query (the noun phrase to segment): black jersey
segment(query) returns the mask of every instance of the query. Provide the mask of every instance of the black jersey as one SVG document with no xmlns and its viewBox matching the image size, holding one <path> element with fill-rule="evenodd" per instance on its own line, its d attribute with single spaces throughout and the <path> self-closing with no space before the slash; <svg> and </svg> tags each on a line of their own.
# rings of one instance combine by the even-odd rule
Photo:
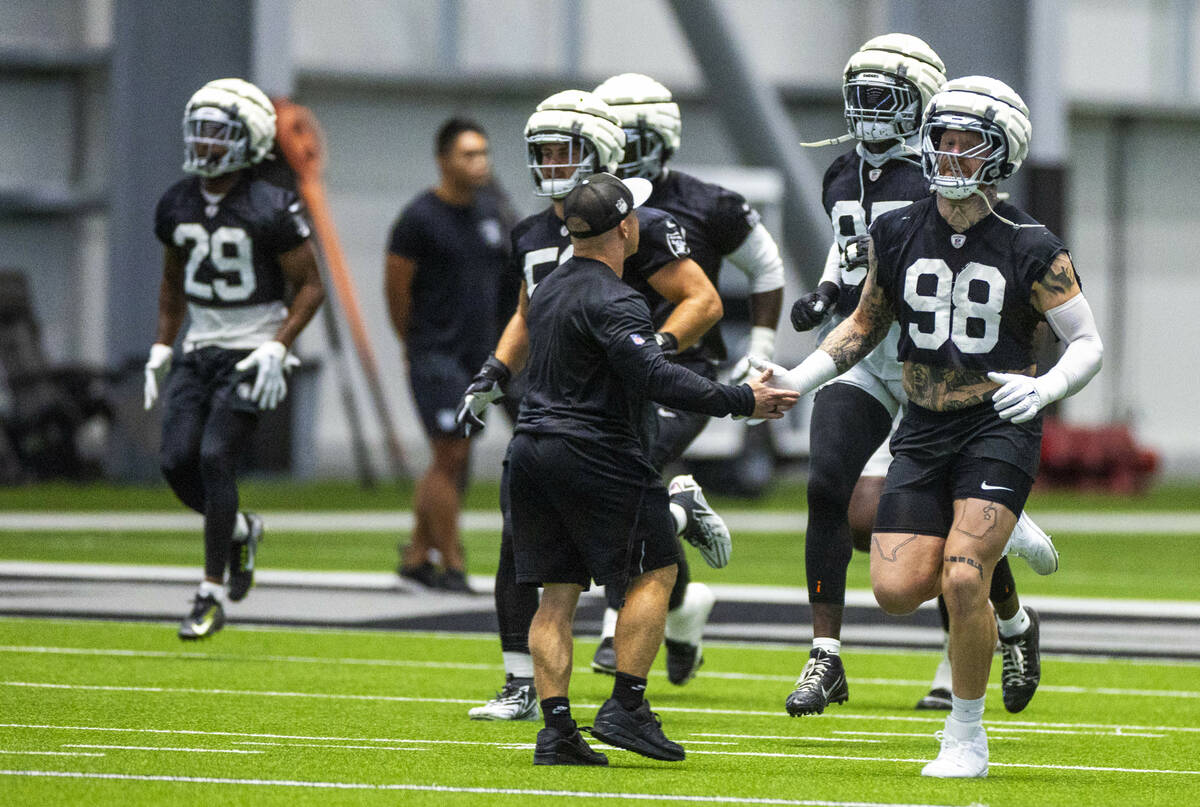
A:
<svg viewBox="0 0 1200 807">
<path fill-rule="evenodd" d="M 666 360 L 653 337 L 654 329 L 646 299 L 624 282 L 604 263 L 591 259 L 570 258 L 541 281 L 530 299 L 528 314 L 530 353 L 527 368 L 527 387 L 515 431 L 567 435 L 605 445 L 610 450 L 628 452 L 647 468 L 644 451 L 647 441 L 644 416 L 648 400 L 713 415 L 748 414 L 754 410 L 753 394 L 747 385 L 732 387 L 714 382 Z"/>
<path fill-rule="evenodd" d="M 523 220 L 514 227 L 511 239 L 512 245 L 502 284 L 503 294 L 511 300 L 510 309 L 514 309 L 521 282 L 525 282 L 526 294 L 532 297 L 533 291 L 553 270 L 573 256 L 573 245 L 564 224 L 551 206 Z M 640 231 L 639 250 L 627 260 L 624 267 L 624 281 L 644 292 L 649 289 L 648 278 L 668 263 L 689 255 L 688 241 L 673 218 L 662 211 L 644 205 L 637 209 Z"/>
<path fill-rule="evenodd" d="M 401 214 L 393 226 L 389 240 L 388 252 L 410 259 L 415 265 L 411 291 L 411 314 L 406 344 L 409 354 L 434 353 L 460 357 L 469 365 L 481 364 L 494 344 L 497 331 L 497 305 L 499 276 L 508 254 L 498 197 L 492 192 L 479 192 L 472 203 L 461 207 L 443 201 L 430 189 L 414 199 Z"/>
<path fill-rule="evenodd" d="M 920 166 L 907 160 L 893 159 L 876 168 L 867 163 L 853 150 L 836 158 L 826 171 L 823 180 L 822 203 L 831 220 L 835 239 L 840 250 L 844 250 L 847 241 L 856 236 L 866 235 L 873 220 L 884 212 L 905 207 L 913 202 L 930 196 L 929 183 L 924 177 Z M 856 308 L 866 274 L 866 267 L 849 270 L 843 265 L 840 278 L 840 291 L 835 312 L 846 317 Z"/>
<path fill-rule="evenodd" d="M 936 197 L 931 196 L 904 209 L 879 216 L 870 227 L 877 259 L 877 280 L 891 304 L 900 327 L 899 359 L 933 366 L 978 371 L 1015 371 L 1035 364 L 1031 343 L 1035 327 L 1044 318 L 1031 304 L 1031 288 L 1045 273 L 1057 255 L 1067 251 L 1061 240 L 1043 226 L 1017 228 L 990 214 L 961 234 L 954 231 L 937 211 Z M 996 213 L 1018 224 L 1038 224 L 1024 212 L 1007 203 L 995 204 Z"/>
<path fill-rule="evenodd" d="M 652 193 L 646 204 L 667 211 L 677 220 L 686 235 L 690 256 L 703 270 L 715 288 L 719 288 L 719 275 L 723 256 L 736 250 L 759 222 L 760 217 L 741 194 L 671 169 L 654 180 Z M 696 359 L 718 361 L 726 359 L 726 349 L 718 324 L 704 334 L 697 344 L 680 354 L 679 360 Z M 674 309 L 675 305 L 651 290 L 647 294 L 655 326 L 660 328 Z"/>
<path fill-rule="evenodd" d="M 252 172 L 246 172 L 223 197 L 212 202 L 202 194 L 201 177 L 187 177 L 174 185 L 161 197 L 155 212 L 155 236 L 164 244 L 184 252 L 184 291 L 192 321 L 184 341 L 192 346 L 214 345 L 233 348 L 254 347 L 272 338 L 287 314 L 283 302 L 286 283 L 277 256 L 301 245 L 311 234 L 303 213 L 303 204 L 296 193 L 261 178 Z"/>
</svg>

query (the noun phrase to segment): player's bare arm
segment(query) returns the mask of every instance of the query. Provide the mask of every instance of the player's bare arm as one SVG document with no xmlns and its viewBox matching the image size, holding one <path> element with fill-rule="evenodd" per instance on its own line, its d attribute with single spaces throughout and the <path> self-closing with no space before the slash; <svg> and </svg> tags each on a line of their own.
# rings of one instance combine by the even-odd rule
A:
<svg viewBox="0 0 1200 807">
<path fill-rule="evenodd" d="M 185 253 L 176 247 L 168 246 L 164 248 L 163 267 L 163 275 L 159 293 L 158 318 L 156 336 L 156 343 L 169 346 L 173 344 L 183 323 L 186 310 L 186 299 L 184 293 L 184 277 Z"/>
<path fill-rule="evenodd" d="M 288 316 L 275 335 L 275 340 L 290 348 L 295 339 L 311 320 L 325 298 L 325 293 L 318 268 L 315 251 L 310 241 L 306 241 L 300 245 L 279 255 L 279 263 L 285 277 L 295 290 L 292 302 L 288 309 Z"/>
<path fill-rule="evenodd" d="M 749 296 L 750 312 L 750 325 L 775 328 L 778 324 L 782 309 L 784 293 L 782 288 L 769 291 L 754 293 Z"/>
<path fill-rule="evenodd" d="M 1043 313 L 1065 303 L 1082 292 L 1071 260 L 1067 252 L 1061 252 L 1054 259 L 1050 267 L 1039 281 L 1034 283 L 1032 289 L 1032 301 L 1035 309 Z"/>
<path fill-rule="evenodd" d="M 415 268 L 415 262 L 408 258 L 394 253 L 389 253 L 386 258 L 385 271 L 385 294 L 390 318 L 397 336 L 402 340 L 407 338 L 411 308 L 411 289 Z"/>
<path fill-rule="evenodd" d="M 649 285 L 664 298 L 675 304 L 675 308 L 659 329 L 676 337 L 679 349 L 683 350 L 693 345 L 712 327 L 720 320 L 723 314 L 723 306 L 717 291 L 700 266 L 691 258 L 682 258 L 666 264 L 648 278 Z"/>
<path fill-rule="evenodd" d="M 883 290 L 876 281 L 877 263 L 873 242 L 869 242 L 868 270 L 859 303 L 854 312 L 833 330 L 820 346 L 820 350 L 828 353 L 833 360 L 839 374 L 844 372 L 867 355 L 884 339 L 894 319 L 894 314 Z"/>
<path fill-rule="evenodd" d="M 526 282 L 522 280 L 517 309 L 505 327 L 494 351 L 495 358 L 500 361 L 514 374 L 519 373 L 524 367 L 527 361 L 529 352 L 529 343 L 527 319 L 528 299 Z"/>
</svg>

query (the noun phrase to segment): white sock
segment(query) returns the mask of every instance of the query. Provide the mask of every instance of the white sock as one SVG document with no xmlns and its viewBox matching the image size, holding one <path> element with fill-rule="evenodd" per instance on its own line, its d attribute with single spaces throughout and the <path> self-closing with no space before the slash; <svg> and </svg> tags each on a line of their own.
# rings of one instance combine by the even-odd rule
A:
<svg viewBox="0 0 1200 807">
<path fill-rule="evenodd" d="M 985 697 L 982 696 L 976 699 L 964 699 L 952 694 L 952 711 L 945 724 L 946 730 L 951 736 L 961 740 L 969 739 L 982 724 Z"/>
<path fill-rule="evenodd" d="M 676 534 L 681 535 L 687 525 L 687 514 L 685 509 L 680 505 L 672 501 L 669 505 L 670 511 L 674 519 L 676 527 Z"/>
<path fill-rule="evenodd" d="M 222 584 L 214 583 L 206 579 L 199 584 L 198 593 L 201 596 L 214 596 L 219 602 L 223 602 L 225 597 L 225 592 Z"/>
<path fill-rule="evenodd" d="M 825 650 L 828 654 L 839 655 L 841 643 L 839 639 L 824 637 L 814 637 L 812 644 L 813 649 Z"/>
<path fill-rule="evenodd" d="M 606 608 L 603 617 L 601 639 L 614 638 L 618 616 L 618 611 L 611 608 Z"/>
<path fill-rule="evenodd" d="M 515 678 L 532 678 L 534 674 L 532 658 L 531 654 L 513 651 L 502 651 L 505 672 Z"/>
<path fill-rule="evenodd" d="M 997 618 L 998 629 L 1001 637 L 1010 639 L 1024 633 L 1030 627 L 1030 619 L 1024 607 L 1021 607 L 1013 617 L 1009 619 L 1003 619 Z"/>
<path fill-rule="evenodd" d="M 238 512 L 235 521 L 233 536 L 235 541 L 243 541 L 249 536 L 249 528 L 247 520 L 243 512 Z"/>
</svg>

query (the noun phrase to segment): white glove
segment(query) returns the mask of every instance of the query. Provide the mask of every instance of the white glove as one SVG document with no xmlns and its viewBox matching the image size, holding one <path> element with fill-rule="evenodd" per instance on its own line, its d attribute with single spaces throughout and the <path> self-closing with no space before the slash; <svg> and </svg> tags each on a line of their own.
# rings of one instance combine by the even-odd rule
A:
<svg viewBox="0 0 1200 807">
<path fill-rule="evenodd" d="M 250 396 L 262 409 L 275 409 L 286 395 L 288 389 L 283 372 L 299 364 L 299 360 L 288 355 L 287 347 L 277 341 L 267 341 L 257 348 L 235 366 L 238 371 L 246 371 L 257 367 L 256 378 Z"/>
<path fill-rule="evenodd" d="M 1033 419 L 1046 406 L 1062 397 L 1062 393 L 1055 394 L 1056 390 L 1052 389 L 1055 376 L 1049 374 L 1036 378 L 1024 375 L 1011 373 L 989 372 L 987 377 L 994 382 L 1003 385 L 993 394 L 994 408 L 1002 420 L 1010 420 L 1014 423 L 1023 423 Z"/>
<path fill-rule="evenodd" d="M 768 361 L 773 359 L 776 330 L 765 326 L 752 326 L 746 353 L 734 366 L 732 370 L 729 383 L 734 386 L 746 382 L 753 368 L 750 362 L 750 357 L 754 356 Z"/>
<path fill-rule="evenodd" d="M 172 347 L 161 343 L 156 343 L 151 346 L 148 359 L 144 368 L 145 381 L 144 386 L 144 408 L 148 411 L 153 407 L 159 396 L 161 386 L 170 370 L 173 354 Z"/>
</svg>

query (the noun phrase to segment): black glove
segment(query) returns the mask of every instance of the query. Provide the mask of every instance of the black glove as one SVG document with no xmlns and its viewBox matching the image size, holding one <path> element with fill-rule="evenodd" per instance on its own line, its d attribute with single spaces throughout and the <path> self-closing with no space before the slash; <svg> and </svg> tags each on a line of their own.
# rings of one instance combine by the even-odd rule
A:
<svg viewBox="0 0 1200 807">
<path fill-rule="evenodd" d="M 869 251 L 870 235 L 860 235 L 847 241 L 843 254 L 846 268 L 852 270 L 867 267 L 869 260 Z"/>
<path fill-rule="evenodd" d="M 456 415 L 456 421 L 460 427 L 464 437 L 470 437 L 473 432 L 483 429 L 485 424 L 481 416 L 488 405 L 504 396 L 503 386 L 511 377 L 511 372 L 507 366 L 493 356 L 489 356 L 464 392 L 463 399 Z"/>
<path fill-rule="evenodd" d="M 664 356 L 669 359 L 675 357 L 678 353 L 678 340 L 676 336 L 668 332 L 656 332 L 654 335 L 655 340 L 659 345 Z"/>
<path fill-rule="evenodd" d="M 804 332 L 813 329 L 823 322 L 836 304 L 839 294 L 839 285 L 829 281 L 821 281 L 816 290 L 800 297 L 793 305 L 791 312 L 791 322 L 795 331 Z"/>
</svg>

